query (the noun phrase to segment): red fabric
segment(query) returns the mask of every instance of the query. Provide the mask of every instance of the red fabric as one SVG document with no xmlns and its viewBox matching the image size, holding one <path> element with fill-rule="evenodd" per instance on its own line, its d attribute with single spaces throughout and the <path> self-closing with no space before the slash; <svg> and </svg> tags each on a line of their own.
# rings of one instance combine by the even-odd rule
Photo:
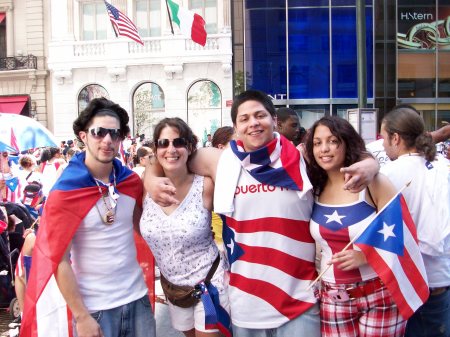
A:
<svg viewBox="0 0 450 337">
<path fill-rule="evenodd" d="M 11 128 L 11 141 L 10 143 L 13 148 L 18 152 L 21 152 L 19 151 L 19 147 L 18 145 L 16 136 L 15 136 L 13 128 Z"/>
<path fill-rule="evenodd" d="M 22 337 L 37 337 L 36 305 L 51 276 L 55 273 L 65 251 L 82 220 L 99 199 L 98 186 L 94 186 L 71 190 L 52 190 L 47 201 L 33 253 L 33 266 L 31 270 L 25 300 L 25 305 L 20 335 Z M 119 192 L 128 195 L 136 200 L 137 204 L 141 207 L 143 191 L 140 179 L 136 174 L 132 174 L 129 178 L 117 184 Z M 141 266 L 145 266 L 146 281 L 148 285 L 154 283 L 152 263 L 140 261 L 139 258 L 152 258 L 148 245 L 136 244 L 138 251 L 138 259 Z M 154 285 L 149 288 L 150 297 L 153 301 Z"/>
<path fill-rule="evenodd" d="M 364 283 L 341 284 L 337 285 L 322 281 L 328 290 L 322 291 L 320 305 L 321 315 L 321 332 L 323 337 L 331 337 L 335 336 L 350 337 L 358 336 L 363 337 L 377 337 L 382 336 L 399 337 L 403 336 L 406 324 L 406 320 L 402 317 L 389 291 L 384 287 L 372 294 L 349 301 L 341 302 L 335 302 L 333 299 L 334 294 L 333 290 L 343 289 Z"/>
<path fill-rule="evenodd" d="M 191 37 L 193 41 L 203 46 L 205 46 L 207 38 L 207 34 L 205 28 L 205 22 L 203 18 L 199 15 L 195 13 L 192 25 L 191 33 Z"/>
<path fill-rule="evenodd" d="M 5 97 L 0 97 L 0 112 L 3 113 L 7 113 L 20 114 L 25 105 L 28 101 L 29 96 L 3 96 Z"/>
<path fill-rule="evenodd" d="M 6 16 L 6 13 L 0 13 L 0 23 L 2 23 Z"/>
</svg>

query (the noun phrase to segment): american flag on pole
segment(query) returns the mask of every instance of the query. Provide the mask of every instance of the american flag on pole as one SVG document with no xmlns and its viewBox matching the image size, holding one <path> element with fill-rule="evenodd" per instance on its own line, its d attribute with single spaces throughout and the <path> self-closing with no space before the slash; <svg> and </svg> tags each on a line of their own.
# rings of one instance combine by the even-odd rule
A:
<svg viewBox="0 0 450 337">
<path fill-rule="evenodd" d="M 355 242 L 364 253 L 369 263 L 389 290 L 395 301 L 403 318 L 407 319 L 428 299 L 429 291 L 425 269 L 421 253 L 419 249 L 415 225 L 413 221 L 403 196 L 399 193 L 394 197 L 368 226 Z"/>
<path fill-rule="evenodd" d="M 139 35 L 136 27 L 132 21 L 124 14 L 120 12 L 117 8 L 105 1 L 104 0 L 107 10 L 108 14 L 110 18 L 111 23 L 116 34 L 117 37 L 118 35 L 127 37 L 144 46 L 144 43 Z"/>
</svg>

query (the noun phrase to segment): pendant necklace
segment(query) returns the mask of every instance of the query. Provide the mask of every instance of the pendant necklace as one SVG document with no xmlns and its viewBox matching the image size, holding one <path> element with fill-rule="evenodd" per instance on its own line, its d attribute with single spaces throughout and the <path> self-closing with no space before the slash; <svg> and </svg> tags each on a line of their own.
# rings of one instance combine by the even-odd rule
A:
<svg viewBox="0 0 450 337">
<path fill-rule="evenodd" d="M 105 194 L 103 193 L 101 188 L 97 180 L 98 179 L 93 178 L 98 188 L 104 205 L 106 209 L 106 214 L 102 215 L 99 208 L 96 203 L 95 206 L 103 223 L 109 226 L 113 224 L 115 220 L 115 211 L 116 203 L 115 199 L 119 196 L 114 192 L 114 190 L 116 186 L 116 180 L 114 168 L 113 167 L 114 184 L 109 186 L 107 190 L 107 195 L 111 196 L 110 197 L 110 204 L 107 203 L 105 198 Z M 115 196 L 108 195 L 111 193 L 112 193 L 118 196 L 115 197 Z"/>
</svg>

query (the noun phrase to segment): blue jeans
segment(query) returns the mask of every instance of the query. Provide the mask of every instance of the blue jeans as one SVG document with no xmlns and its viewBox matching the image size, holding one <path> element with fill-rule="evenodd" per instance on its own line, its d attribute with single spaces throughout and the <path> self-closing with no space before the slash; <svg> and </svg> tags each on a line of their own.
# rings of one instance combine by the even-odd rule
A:
<svg viewBox="0 0 450 337">
<path fill-rule="evenodd" d="M 450 337 L 450 287 L 447 287 L 446 291 L 437 295 L 430 295 L 429 299 L 410 317 L 407 323 L 405 337 Z"/>
<path fill-rule="evenodd" d="M 149 300 L 148 296 L 146 294 L 144 297 L 125 305 L 115 308 L 91 313 L 91 316 L 96 319 L 102 330 L 104 337 L 156 337 L 156 327 L 155 320 Z"/>
<path fill-rule="evenodd" d="M 233 330 L 233 337 L 293 337 L 297 336 L 318 337 L 321 335 L 320 328 L 319 305 L 316 304 L 301 315 L 277 328 L 265 329 L 253 329 L 238 327 L 234 325 L 232 326 Z"/>
</svg>

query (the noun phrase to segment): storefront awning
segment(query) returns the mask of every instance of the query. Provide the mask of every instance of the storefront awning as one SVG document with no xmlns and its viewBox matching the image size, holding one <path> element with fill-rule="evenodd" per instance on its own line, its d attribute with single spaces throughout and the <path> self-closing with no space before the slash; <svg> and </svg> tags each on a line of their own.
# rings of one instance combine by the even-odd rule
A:
<svg viewBox="0 0 450 337">
<path fill-rule="evenodd" d="M 2 12 L 4 13 L 0 12 L 0 23 L 2 23 L 6 16 L 6 13 Z"/>
<path fill-rule="evenodd" d="M 28 100 L 28 96 L 0 96 L 0 113 L 7 113 L 20 114 Z"/>
</svg>

